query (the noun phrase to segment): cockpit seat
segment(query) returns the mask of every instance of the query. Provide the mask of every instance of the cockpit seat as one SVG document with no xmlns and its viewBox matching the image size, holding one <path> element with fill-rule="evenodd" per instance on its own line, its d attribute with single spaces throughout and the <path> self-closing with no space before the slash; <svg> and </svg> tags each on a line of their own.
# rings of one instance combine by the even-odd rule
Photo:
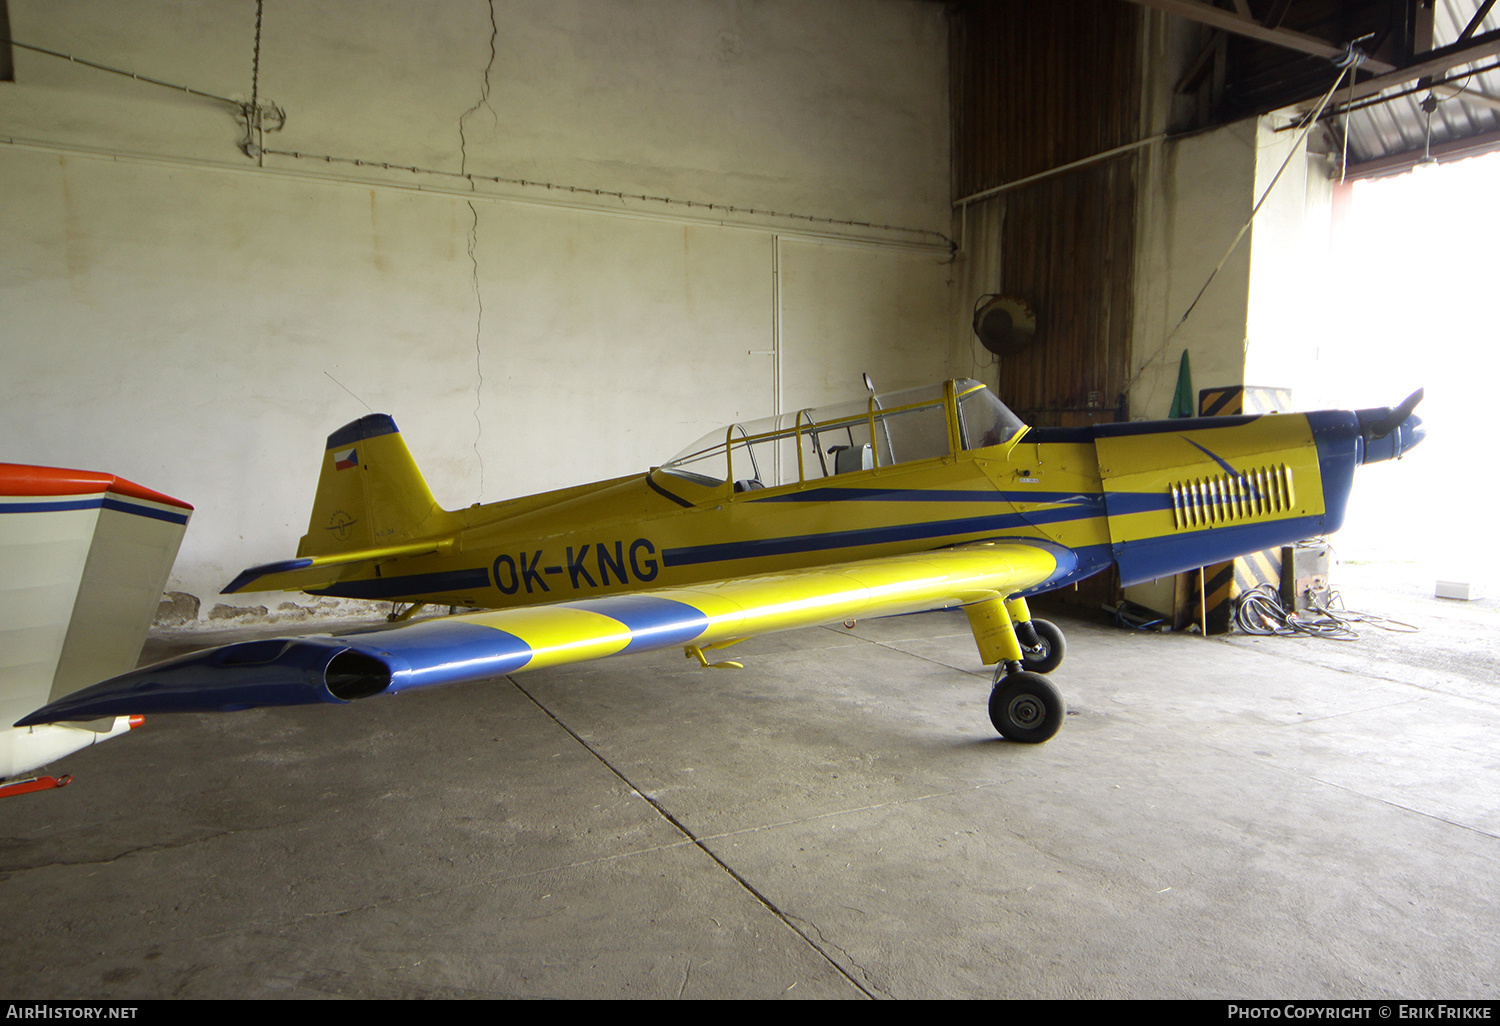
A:
<svg viewBox="0 0 1500 1026">
<path fill-rule="evenodd" d="M 872 449 L 870 444 L 866 443 L 857 447 L 845 445 L 832 446 L 827 452 L 834 457 L 834 474 L 841 474 L 874 468 Z"/>
</svg>

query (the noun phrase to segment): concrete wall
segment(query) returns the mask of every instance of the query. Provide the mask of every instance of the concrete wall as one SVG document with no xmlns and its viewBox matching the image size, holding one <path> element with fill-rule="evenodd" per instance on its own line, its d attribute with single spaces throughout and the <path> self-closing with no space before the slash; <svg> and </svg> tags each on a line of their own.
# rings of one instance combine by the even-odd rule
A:
<svg viewBox="0 0 1500 1026">
<path fill-rule="evenodd" d="M 264 132 L 259 160 L 239 152 L 247 131 L 235 107 L 17 48 L 15 82 L 0 85 L 0 404 L 5 460 L 110 470 L 198 505 L 170 587 L 215 605 L 217 588 L 245 566 L 290 555 L 305 526 L 325 434 L 370 408 L 395 415 L 439 500 L 450 508 L 646 468 L 718 424 L 861 394 L 861 370 L 890 390 L 968 371 L 968 344 L 948 332 L 947 39 L 940 5 L 907 0 L 413 2 L 271 3 L 264 5 L 257 96 L 285 110 L 285 128 Z M 9 0 L 15 39 L 241 102 L 251 96 L 257 5 L 249 0 Z"/>
<path fill-rule="evenodd" d="M 1293 404 L 1307 408 L 1298 395 L 1312 396 L 1310 366 L 1320 338 L 1331 328 L 1330 309 L 1320 285 L 1327 278 L 1331 239 L 1332 188 L 1327 158 L 1301 147 L 1292 155 L 1296 131 L 1277 131 L 1287 119 L 1268 117 L 1238 123 L 1152 148 L 1143 158 L 1143 190 L 1132 413 L 1146 418 L 1165 417 L 1173 397 L 1182 351 L 1188 350 L 1194 389 L 1239 384 L 1293 388 Z M 1270 193 L 1242 240 L 1224 260 L 1232 242 L 1267 189 Z M 1219 261 L 1225 264 L 1203 290 Z"/>
<path fill-rule="evenodd" d="M 1256 131 L 1253 123 L 1241 123 L 1150 149 L 1145 161 L 1137 282 L 1138 293 L 1130 409 L 1135 417 L 1158 418 L 1166 416 L 1174 394 L 1182 351 L 1189 351 L 1194 388 L 1243 383 L 1249 292 L 1249 247 L 1243 240 L 1195 305 L 1194 301 L 1254 206 Z"/>
</svg>

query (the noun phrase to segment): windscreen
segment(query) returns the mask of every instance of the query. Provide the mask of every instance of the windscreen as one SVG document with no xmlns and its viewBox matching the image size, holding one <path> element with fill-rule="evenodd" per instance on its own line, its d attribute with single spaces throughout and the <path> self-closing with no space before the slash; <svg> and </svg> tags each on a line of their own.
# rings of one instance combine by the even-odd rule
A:
<svg viewBox="0 0 1500 1026">
<path fill-rule="evenodd" d="M 665 472 L 708 487 L 732 480 L 736 491 L 746 491 L 950 455 L 948 407 L 944 385 L 932 385 L 720 428 L 703 436 L 661 467 Z M 968 378 L 956 382 L 960 447 L 968 449 L 1004 443 L 1024 427 L 1023 423 L 983 386 Z"/>
<path fill-rule="evenodd" d="M 964 449 L 982 448 L 1007 442 L 1025 427 L 1024 423 L 989 390 L 970 378 L 958 381 L 960 435 Z"/>
</svg>

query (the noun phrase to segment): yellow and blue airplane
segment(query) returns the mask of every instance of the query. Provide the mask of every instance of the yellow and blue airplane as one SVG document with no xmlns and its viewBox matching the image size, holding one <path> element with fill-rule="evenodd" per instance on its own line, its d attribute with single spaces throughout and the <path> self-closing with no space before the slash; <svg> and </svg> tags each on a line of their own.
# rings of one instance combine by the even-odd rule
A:
<svg viewBox="0 0 1500 1026">
<path fill-rule="evenodd" d="M 323 595 L 481 609 L 359 633 L 243 642 L 137 670 L 72 694 L 22 719 L 18 725 L 166 711 L 234 710 L 266 705 L 338 703 L 630 652 L 678 646 L 707 666 L 712 652 L 763 633 L 842 620 L 963 606 L 984 663 L 997 666 L 988 712 L 1004 737 L 1031 744 L 1052 738 L 1064 719 L 1063 699 L 1045 677 L 1063 658 L 1064 638 L 1055 625 L 1030 616 L 1026 599 L 1117 565 L 1124 584 L 1153 579 L 1338 529 L 1357 465 L 1398 457 L 1423 439 L 1416 392 L 1396 408 L 1107 424 L 1081 428 L 1028 428 L 982 384 L 960 380 L 713 431 L 668 462 L 641 474 L 455 511 L 437 505 L 390 416 L 368 415 L 329 435 L 309 527 L 295 558 L 245 570 L 224 591 L 297 590 Z"/>
</svg>

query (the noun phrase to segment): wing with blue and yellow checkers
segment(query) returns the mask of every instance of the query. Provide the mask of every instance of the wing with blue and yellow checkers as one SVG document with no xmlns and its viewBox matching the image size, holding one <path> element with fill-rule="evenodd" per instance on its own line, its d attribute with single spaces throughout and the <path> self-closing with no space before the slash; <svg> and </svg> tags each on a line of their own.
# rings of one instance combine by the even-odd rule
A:
<svg viewBox="0 0 1500 1026">
<path fill-rule="evenodd" d="M 195 654 L 118 677 L 78 692 L 23 719 L 23 725 L 125 712 L 228 711 L 258 706 L 345 702 L 378 694 L 484 679 L 520 671 L 661 648 L 721 646 L 766 633 L 844 620 L 972 604 L 1015 594 L 1070 569 L 1071 552 L 1059 546 L 1021 541 L 1005 541 L 838 564 L 815 569 L 781 572 L 688 587 L 654 590 L 555 604 L 477 612 L 357 634 L 246 642 Z"/>
</svg>

